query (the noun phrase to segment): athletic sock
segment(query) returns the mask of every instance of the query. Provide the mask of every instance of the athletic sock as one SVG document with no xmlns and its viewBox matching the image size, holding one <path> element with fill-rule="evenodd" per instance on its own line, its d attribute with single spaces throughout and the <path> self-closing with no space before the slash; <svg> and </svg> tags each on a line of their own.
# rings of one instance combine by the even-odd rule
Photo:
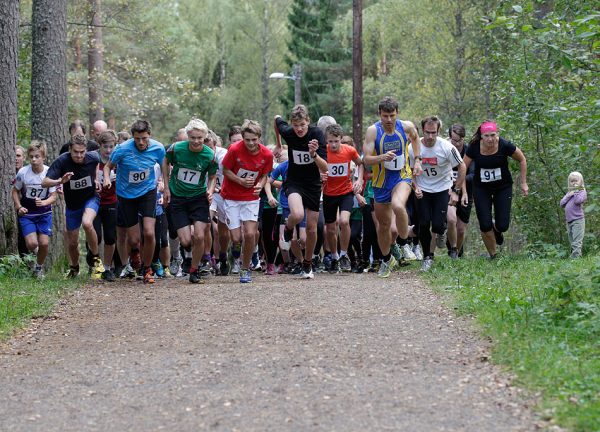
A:
<svg viewBox="0 0 600 432">
<path fill-rule="evenodd" d="M 347 255 L 347 251 L 345 250 L 341 250 L 339 255 L 340 257 L 340 258 L 346 255 Z"/>
<path fill-rule="evenodd" d="M 285 226 L 283 235 L 284 239 L 284 241 L 288 242 L 292 240 L 293 236 L 293 229 L 288 229 L 287 226 Z"/>
<path fill-rule="evenodd" d="M 386 263 L 390 261 L 391 257 L 391 253 L 387 253 L 389 254 L 383 256 L 382 259 Z"/>
<path fill-rule="evenodd" d="M 397 238 L 397 243 L 401 246 L 402 246 L 406 245 L 408 241 L 407 238 L 404 238 L 404 239 L 400 237 Z"/>
<path fill-rule="evenodd" d="M 185 249 L 184 250 L 184 258 L 192 258 L 192 252 L 190 247 L 189 250 Z"/>
<path fill-rule="evenodd" d="M 233 244 L 232 247 L 232 255 L 234 259 L 239 259 L 241 255 L 241 244 Z"/>
<path fill-rule="evenodd" d="M 334 252 L 330 254 L 333 259 L 338 260 L 339 258 L 339 256 L 337 252 Z"/>
<path fill-rule="evenodd" d="M 171 255 L 173 259 L 180 259 L 181 257 L 180 251 L 179 248 L 179 239 L 177 238 L 173 239 L 169 238 L 169 244 L 171 252 Z"/>
</svg>

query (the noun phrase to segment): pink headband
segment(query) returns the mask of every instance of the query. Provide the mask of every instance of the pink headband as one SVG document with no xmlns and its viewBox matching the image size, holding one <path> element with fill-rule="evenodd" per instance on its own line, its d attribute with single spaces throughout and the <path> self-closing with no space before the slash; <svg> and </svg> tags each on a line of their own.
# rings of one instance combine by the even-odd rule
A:
<svg viewBox="0 0 600 432">
<path fill-rule="evenodd" d="M 497 132 L 497 127 L 496 123 L 492 122 L 485 122 L 481 124 L 480 129 L 480 130 L 482 134 L 493 132 Z"/>
</svg>

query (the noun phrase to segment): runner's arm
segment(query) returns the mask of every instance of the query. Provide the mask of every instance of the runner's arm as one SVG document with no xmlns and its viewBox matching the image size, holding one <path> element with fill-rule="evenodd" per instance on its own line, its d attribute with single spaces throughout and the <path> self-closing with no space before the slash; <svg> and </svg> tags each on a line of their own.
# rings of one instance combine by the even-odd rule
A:
<svg viewBox="0 0 600 432">
<path fill-rule="evenodd" d="M 520 185 L 523 196 L 528 196 L 529 189 L 527 183 L 527 164 L 526 159 L 522 151 L 517 147 L 515 151 L 511 157 L 520 163 Z"/>
<path fill-rule="evenodd" d="M 414 175 L 417 176 L 421 175 L 422 172 L 420 150 L 420 142 L 418 132 L 416 128 L 412 122 L 408 121 L 402 121 L 402 125 L 408 136 L 411 142 L 411 146 L 413 151 L 413 156 L 415 160 L 413 170 Z"/>
<path fill-rule="evenodd" d="M 169 185 L 170 181 L 170 169 L 167 157 L 164 157 L 161 166 L 161 172 L 164 184 L 165 185 L 163 193 L 163 206 L 166 207 L 170 202 L 170 189 Z"/>
<path fill-rule="evenodd" d="M 381 162 L 393 160 L 396 156 L 395 152 L 391 151 L 380 155 L 374 155 L 376 134 L 376 130 L 375 126 L 370 126 L 367 130 L 365 137 L 365 141 L 363 145 L 363 163 L 366 165 L 376 165 L 381 163 Z"/>
</svg>

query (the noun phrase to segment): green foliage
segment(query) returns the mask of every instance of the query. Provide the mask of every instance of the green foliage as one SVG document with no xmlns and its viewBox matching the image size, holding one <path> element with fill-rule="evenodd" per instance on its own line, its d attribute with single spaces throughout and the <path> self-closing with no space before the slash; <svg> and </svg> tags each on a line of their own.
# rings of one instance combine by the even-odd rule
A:
<svg viewBox="0 0 600 432">
<path fill-rule="evenodd" d="M 80 285 L 86 279 L 76 280 L 64 280 L 61 274 L 53 273 L 48 274 L 44 280 L 38 280 L 31 277 L 31 266 L 35 260 L 31 255 L 22 258 L 17 255 L 8 255 L 0 258 L 0 340 L 9 337 L 15 329 L 27 324 L 31 318 L 44 316 L 51 312 L 58 300 L 68 291 Z"/>
<path fill-rule="evenodd" d="M 344 99 L 339 97 L 340 82 L 351 77 L 352 69 L 351 63 L 352 45 L 342 44 L 342 29 L 336 29 L 335 22 L 347 12 L 351 3 L 347 1 L 317 0 L 294 0 L 288 18 L 290 33 L 290 37 L 288 45 L 289 52 L 286 59 L 290 71 L 297 62 L 302 65 L 302 101 L 308 107 L 312 119 L 316 120 L 323 115 L 333 115 L 342 125 L 352 114 L 348 111 Z M 287 100 L 287 105 L 292 107 L 294 99 L 294 93 L 290 90 Z M 344 28 L 348 29 L 346 21 Z"/>
<path fill-rule="evenodd" d="M 487 27 L 491 43 L 491 57 L 493 64 L 494 87 L 493 92 L 494 110 L 507 136 L 523 149 L 528 159 L 528 173 L 532 187 L 530 197 L 516 200 L 517 221 L 529 238 L 548 243 L 565 241 L 564 214 L 557 204 L 565 193 L 567 175 L 572 171 L 581 171 L 587 181 L 589 207 L 585 210 L 588 229 L 597 234 L 600 215 L 595 204 L 599 191 L 595 180 L 599 175 L 597 126 L 600 122 L 600 62 L 598 58 L 600 43 L 600 14 L 595 10 L 594 1 L 554 2 L 552 8 L 536 2 L 524 1 L 500 9 L 499 14 L 490 16 L 490 23 Z M 597 248 L 597 235 L 592 238 L 592 247 Z"/>
<path fill-rule="evenodd" d="M 576 430 L 599 430 L 600 418 L 597 414 L 600 407 L 600 323 L 600 258 L 596 256 L 576 260 L 558 259 L 536 259 L 520 256 L 496 260 L 468 259 L 455 262 L 444 259 L 437 261 L 427 278 L 450 293 L 460 313 L 474 315 L 494 342 L 493 357 L 495 361 L 509 366 L 516 373 L 521 384 L 542 394 L 540 409 L 544 417 L 553 418 L 560 424 Z"/>
</svg>

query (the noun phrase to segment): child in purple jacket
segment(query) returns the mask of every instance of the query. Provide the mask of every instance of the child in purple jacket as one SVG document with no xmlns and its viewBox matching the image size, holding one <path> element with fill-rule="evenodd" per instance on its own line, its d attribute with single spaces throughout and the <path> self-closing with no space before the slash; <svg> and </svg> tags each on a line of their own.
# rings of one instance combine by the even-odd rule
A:
<svg viewBox="0 0 600 432">
<path fill-rule="evenodd" d="M 584 182 L 582 174 L 578 172 L 571 172 L 568 177 L 568 193 L 561 199 L 560 204 L 565 210 L 565 214 L 566 218 L 568 235 L 572 251 L 571 258 L 577 258 L 582 256 L 582 246 L 585 230 L 585 221 L 583 205 L 587 199 L 587 194 L 584 186 Z"/>
</svg>

